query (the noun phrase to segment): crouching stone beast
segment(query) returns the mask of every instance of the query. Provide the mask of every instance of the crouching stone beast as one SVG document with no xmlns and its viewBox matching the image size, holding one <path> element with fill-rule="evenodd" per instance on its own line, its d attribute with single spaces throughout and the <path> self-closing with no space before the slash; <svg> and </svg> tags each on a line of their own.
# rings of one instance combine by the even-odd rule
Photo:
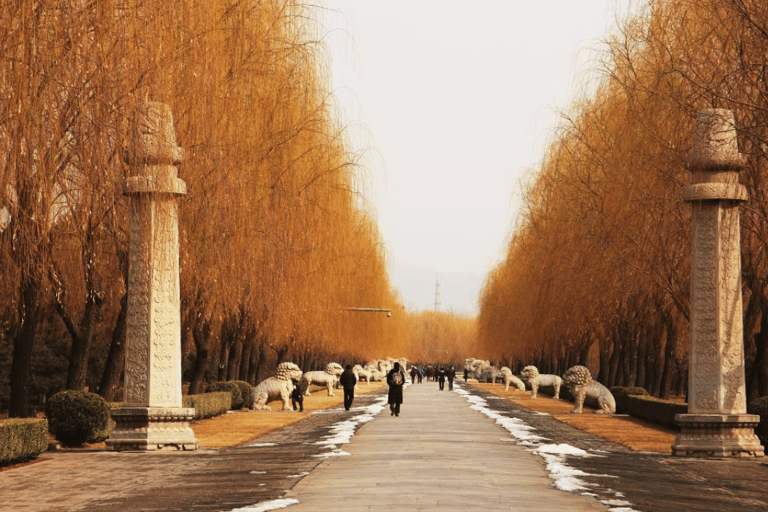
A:
<svg viewBox="0 0 768 512">
<path fill-rule="evenodd" d="M 616 410 L 615 399 L 609 390 L 603 385 L 598 382 L 593 380 L 589 369 L 583 366 L 575 366 L 567 370 L 563 377 L 563 382 L 569 389 L 574 396 L 575 400 L 575 408 L 570 412 L 578 414 L 582 413 L 582 407 L 585 402 L 589 405 L 596 408 L 595 414 L 614 414 Z"/>
<path fill-rule="evenodd" d="M 505 385 L 505 391 L 508 391 L 511 383 L 520 391 L 525 391 L 525 386 L 522 380 L 513 374 L 511 370 L 508 367 L 504 366 L 499 371 L 501 378 Z M 495 383 L 495 377 L 494 379 L 494 385 Z"/>
<path fill-rule="evenodd" d="M 326 367 L 325 371 L 314 371 L 306 372 L 303 377 L 308 383 L 320 386 L 324 386 L 327 388 L 328 396 L 333 396 L 333 388 L 339 377 L 344 371 L 340 364 L 331 361 Z M 308 385 L 305 393 L 306 397 L 310 395 L 309 387 Z"/>
<path fill-rule="evenodd" d="M 253 400 L 254 404 L 253 408 L 257 410 L 272 410 L 266 404 L 270 401 L 281 399 L 283 403 L 283 410 L 292 410 L 290 403 L 290 395 L 294 388 L 293 381 L 298 380 L 302 377 L 302 371 L 296 364 L 288 362 L 284 362 L 278 365 L 275 376 L 267 379 L 258 384 L 253 390 Z"/>
<path fill-rule="evenodd" d="M 550 374 L 539 374 L 538 369 L 534 366 L 526 366 L 521 372 L 522 379 L 530 384 L 532 390 L 531 399 L 536 399 L 539 386 L 540 387 L 549 387 L 553 388 L 554 395 L 553 396 L 554 399 L 559 399 L 559 392 L 563 381 L 559 376 Z"/>
</svg>

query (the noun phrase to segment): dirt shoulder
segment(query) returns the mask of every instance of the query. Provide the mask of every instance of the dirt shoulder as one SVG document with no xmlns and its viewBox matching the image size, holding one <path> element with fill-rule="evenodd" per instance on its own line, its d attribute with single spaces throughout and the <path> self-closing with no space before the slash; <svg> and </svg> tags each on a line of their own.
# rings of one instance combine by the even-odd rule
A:
<svg viewBox="0 0 768 512">
<path fill-rule="evenodd" d="M 278 401 L 267 403 L 273 411 L 255 411 L 247 410 L 235 411 L 213 418 L 192 422 L 191 426 L 197 439 L 200 448 L 217 448 L 238 445 L 304 419 L 312 415 L 314 411 L 328 409 L 339 406 L 343 403 L 343 390 L 334 390 L 334 396 L 327 396 L 327 390 L 315 392 L 304 398 L 304 412 L 282 411 L 282 403 Z M 355 393 L 357 396 L 374 392 L 387 384 L 383 382 L 374 382 L 369 384 L 359 384 Z"/>
<path fill-rule="evenodd" d="M 671 449 L 678 432 L 672 429 L 666 428 L 625 415 L 593 415 L 594 410 L 584 405 L 582 414 L 570 414 L 574 406 L 572 402 L 565 400 L 555 400 L 549 396 L 539 392 L 539 396 L 536 400 L 532 400 L 528 391 L 522 392 L 512 388 L 508 391 L 504 391 L 504 386 L 500 384 L 495 385 L 470 381 L 474 385 L 497 396 L 509 399 L 513 403 L 534 411 L 548 414 L 557 420 L 594 435 L 599 436 L 622 445 L 634 451 L 655 452 L 671 454 Z"/>
</svg>

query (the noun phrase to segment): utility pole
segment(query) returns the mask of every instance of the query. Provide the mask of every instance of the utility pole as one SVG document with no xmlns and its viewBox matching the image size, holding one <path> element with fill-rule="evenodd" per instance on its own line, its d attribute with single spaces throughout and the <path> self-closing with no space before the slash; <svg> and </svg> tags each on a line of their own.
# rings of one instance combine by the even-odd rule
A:
<svg viewBox="0 0 768 512">
<path fill-rule="evenodd" d="M 435 308 L 436 312 L 438 310 L 440 305 L 441 305 L 440 300 L 440 290 L 439 290 L 441 285 L 438 278 L 435 284 L 436 288 L 435 295 Z"/>
</svg>

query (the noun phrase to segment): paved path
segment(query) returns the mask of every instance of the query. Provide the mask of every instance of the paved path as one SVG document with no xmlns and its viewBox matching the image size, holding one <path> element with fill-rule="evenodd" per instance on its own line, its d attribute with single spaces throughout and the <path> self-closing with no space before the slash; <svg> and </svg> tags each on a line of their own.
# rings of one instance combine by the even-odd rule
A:
<svg viewBox="0 0 768 512">
<path fill-rule="evenodd" d="M 395 503 L 398 510 L 419 511 L 603 511 L 607 509 L 592 497 L 561 491 L 552 487 L 553 482 L 547 475 L 542 458 L 514 444 L 508 432 L 495 424 L 493 420 L 470 408 L 470 403 L 457 393 L 436 390 L 435 383 L 407 387 L 400 417 L 391 416 L 387 408 L 372 421 L 364 424 L 343 450 L 351 455 L 329 459 L 298 483 L 285 497 L 298 500 L 299 504 L 288 507 L 289 512 L 305 512 L 325 510 L 343 511 L 390 511 Z"/>
<path fill-rule="evenodd" d="M 359 425 L 351 443 L 337 446 L 351 455 L 326 460 L 329 447 L 317 444 L 337 426 L 361 416 L 363 409 L 381 400 L 386 389 L 355 398 L 355 410 L 330 409 L 237 447 L 181 453 L 66 451 L 44 453 L 34 463 L 0 471 L 0 512 L 220 512 L 266 510 L 263 506 L 297 499 L 299 503 L 285 507 L 286 512 L 338 510 L 376 510 L 395 500 L 398 510 L 526 510 L 599 510 L 649 512 L 765 512 L 768 508 L 768 457 L 753 459 L 687 459 L 654 452 L 636 452 L 495 396 L 482 388 L 467 387 L 473 395 L 486 400 L 487 408 L 501 419 L 521 421 L 533 428 L 543 444 L 569 445 L 594 456 L 564 455 L 561 469 L 582 471 L 576 476 L 592 497 L 553 490 L 553 481 L 546 478 L 543 459 L 512 442 L 512 436 L 482 414 L 469 408 L 467 400 L 457 394 L 438 391 L 436 382 L 407 387 L 401 416 L 393 419 L 385 408 L 373 421 Z"/>
</svg>

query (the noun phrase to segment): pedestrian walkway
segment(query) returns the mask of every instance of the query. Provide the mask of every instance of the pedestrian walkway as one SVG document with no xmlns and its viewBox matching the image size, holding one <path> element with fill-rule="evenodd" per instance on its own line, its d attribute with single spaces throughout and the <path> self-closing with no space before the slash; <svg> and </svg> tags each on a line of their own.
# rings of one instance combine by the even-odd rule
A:
<svg viewBox="0 0 768 512">
<path fill-rule="evenodd" d="M 410 385 L 405 391 L 404 403 L 399 417 L 392 416 L 386 408 L 374 420 L 364 425 L 343 449 L 350 455 L 328 459 L 298 483 L 285 497 L 300 502 L 287 508 L 291 512 L 392 510 L 393 504 L 398 510 L 427 511 L 602 511 L 607 509 L 593 498 L 555 489 L 546 471 L 543 459 L 516 445 L 508 432 L 480 413 L 470 408 L 470 403 L 459 394 L 438 390 L 436 383 Z"/>
</svg>

